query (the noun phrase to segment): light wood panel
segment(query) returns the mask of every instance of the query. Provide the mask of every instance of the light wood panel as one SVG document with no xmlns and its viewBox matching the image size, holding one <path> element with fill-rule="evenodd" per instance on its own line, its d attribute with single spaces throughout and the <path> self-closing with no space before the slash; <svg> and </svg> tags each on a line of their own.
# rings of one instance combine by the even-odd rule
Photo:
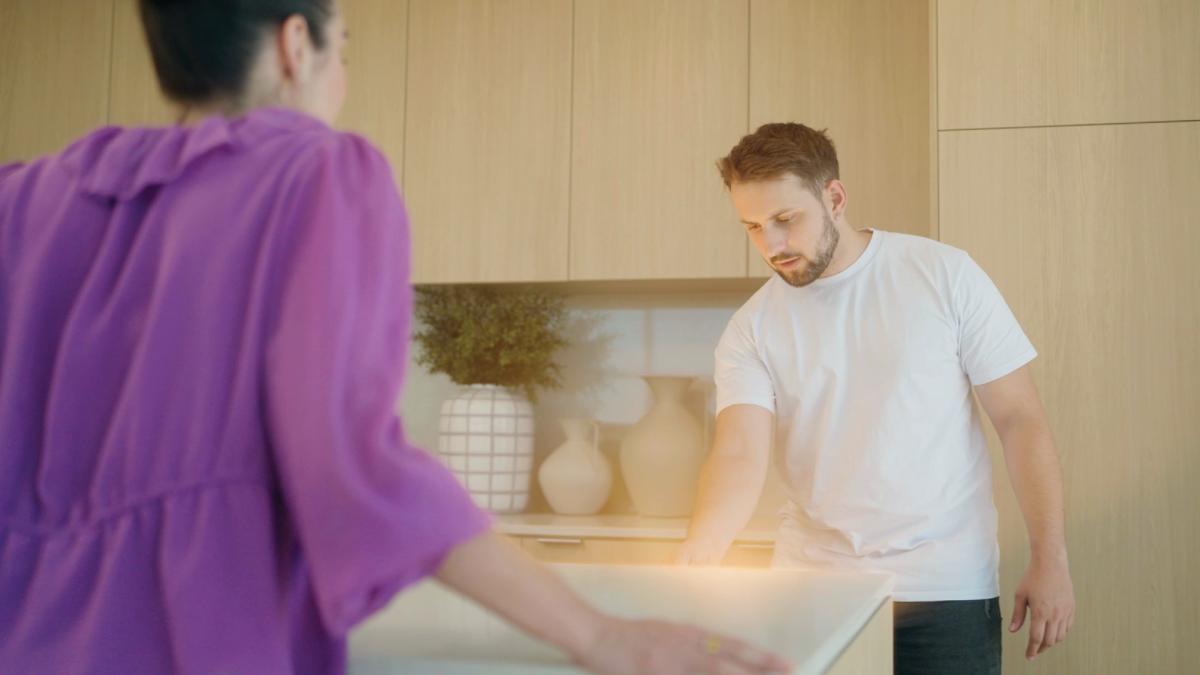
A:
<svg viewBox="0 0 1200 675">
<path fill-rule="evenodd" d="M 114 9 L 111 77 L 108 122 L 115 125 L 128 126 L 147 126 L 168 125 L 177 121 L 181 111 L 162 94 L 155 72 L 137 7 L 138 0 L 115 0 Z"/>
<path fill-rule="evenodd" d="M 571 45 L 571 0 L 411 0 L 409 92 L 405 162 L 405 185 L 414 236 L 414 281 L 418 283 L 473 282 L 566 281 L 567 265 L 570 170 Z"/>
<path fill-rule="evenodd" d="M 559 563 L 635 565 L 652 566 L 669 564 L 671 556 L 680 542 L 649 540 L 613 540 L 586 538 L 577 540 L 549 538 L 522 537 L 522 548 L 538 561 Z"/>
<path fill-rule="evenodd" d="M 1200 3 L 1192 0 L 943 0 L 938 3 L 939 115 L 941 129 L 1058 125 L 1200 119 Z"/>
<path fill-rule="evenodd" d="M 838 150 L 841 179 L 849 195 L 847 218 L 852 225 L 930 237 L 932 230 L 930 131 L 930 9 L 928 0 L 881 2 L 877 0 L 840 0 L 836 2 L 781 0 L 751 0 L 750 130 L 769 122 L 799 122 L 816 129 L 827 129 Z M 751 276 L 769 276 L 772 272 L 753 245 L 748 247 Z"/>
<path fill-rule="evenodd" d="M 1200 122 L 940 133 L 942 241 L 969 251 L 995 281 L 1041 354 L 1032 366 L 1061 451 L 1065 475 L 1068 538 L 1078 611 L 1070 638 L 1026 667 L 1022 655 L 1027 633 L 1005 637 L 1005 672 L 1101 674 L 1200 672 L 1200 654 L 1193 645 L 1200 630 L 1200 576 L 1194 571 L 1200 552 L 1200 374 L 1200 259 L 1200 191 Z M 991 437 L 1001 523 L 1003 608 L 1011 616 L 1013 592 L 1028 560 L 1028 542 L 994 433 Z"/>
<path fill-rule="evenodd" d="M 347 78 L 346 99 L 338 120 L 338 128 L 361 134 L 374 143 L 388 158 L 398 181 L 403 180 L 403 158 L 405 138 L 406 67 L 408 0 L 339 0 L 338 4 L 349 37 L 344 50 Z"/>
<path fill-rule="evenodd" d="M 514 537 L 531 556 L 542 562 L 560 562 L 584 564 L 668 565 L 672 555 L 681 542 L 672 541 L 637 539 L 602 539 L 589 537 L 575 538 L 535 537 Z M 769 545 L 734 543 L 722 561 L 722 567 L 759 568 L 769 568 L 773 550 Z"/>
<path fill-rule="evenodd" d="M 107 118 L 113 11 L 112 0 L 40 0 L 36 2 L 6 0 L 0 3 L 0 163 L 29 159 L 56 151 L 88 132 L 103 125 Z"/>
<path fill-rule="evenodd" d="M 745 277 L 747 241 L 714 165 L 747 130 L 748 0 L 577 0 L 575 10 L 574 93 L 571 211 L 570 272 L 571 279 L 648 279 Z"/>
<path fill-rule="evenodd" d="M 726 553 L 721 562 L 721 567 L 769 568 L 774 551 L 774 545 L 751 543 L 734 543 Z"/>
<path fill-rule="evenodd" d="M 894 622 L 893 618 L 894 604 L 890 597 L 877 611 L 870 621 L 827 672 L 827 675 L 891 675 L 893 671 L 894 646 L 893 631 Z"/>
<path fill-rule="evenodd" d="M 938 142 L 938 100 L 937 41 L 938 29 L 937 24 L 938 0 L 927 0 L 927 9 L 929 25 L 927 34 L 929 43 L 928 50 L 929 81 L 928 79 L 929 105 L 927 112 L 927 123 L 929 139 L 929 179 L 927 187 L 930 195 L 930 237 L 936 239 L 940 238 L 939 222 L 938 173 L 939 165 Z"/>
</svg>

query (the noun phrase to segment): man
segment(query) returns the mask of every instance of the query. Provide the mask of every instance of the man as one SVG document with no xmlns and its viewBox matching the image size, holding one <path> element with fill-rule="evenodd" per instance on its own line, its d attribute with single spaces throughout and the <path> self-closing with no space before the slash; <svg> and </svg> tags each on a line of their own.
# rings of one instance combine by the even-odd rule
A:
<svg viewBox="0 0 1200 675">
<path fill-rule="evenodd" d="M 788 495 L 772 567 L 880 572 L 895 574 L 895 673 L 968 675 L 1000 673 L 1001 631 L 999 609 L 997 523 L 988 450 L 982 424 L 971 399 L 972 387 L 998 432 L 1032 545 L 1032 560 L 1017 589 L 1012 632 L 1030 618 L 1029 659 L 1062 640 L 1073 623 L 1074 603 L 1064 537 L 1061 471 L 1054 442 L 1027 364 L 1037 355 L 993 283 L 966 253 L 923 237 L 852 228 L 844 216 L 848 201 L 833 142 L 823 133 L 799 124 L 767 124 L 742 139 L 717 165 L 751 241 L 776 273 L 732 318 L 716 350 L 717 420 L 714 449 L 701 475 L 696 513 L 675 561 L 689 565 L 716 565 L 753 512 L 772 456 Z M 775 449 L 769 448 L 774 423 Z"/>
</svg>

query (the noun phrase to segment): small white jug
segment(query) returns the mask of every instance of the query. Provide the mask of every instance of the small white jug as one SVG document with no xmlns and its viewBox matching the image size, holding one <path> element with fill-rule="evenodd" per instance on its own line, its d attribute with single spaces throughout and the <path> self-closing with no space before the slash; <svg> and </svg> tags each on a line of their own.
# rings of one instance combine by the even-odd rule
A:
<svg viewBox="0 0 1200 675">
<path fill-rule="evenodd" d="M 608 462 L 599 450 L 599 423 L 585 419 L 565 418 L 559 420 L 567 436 L 567 440 L 554 451 L 542 464 L 538 472 L 539 483 L 551 507 L 557 514 L 588 515 L 598 512 L 608 500 L 612 483 L 612 473 Z"/>
</svg>

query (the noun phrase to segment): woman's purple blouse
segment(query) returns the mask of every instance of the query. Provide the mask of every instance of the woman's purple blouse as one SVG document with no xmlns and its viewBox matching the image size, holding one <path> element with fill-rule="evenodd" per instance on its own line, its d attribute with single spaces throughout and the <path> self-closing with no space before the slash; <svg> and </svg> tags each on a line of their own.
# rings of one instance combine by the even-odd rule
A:
<svg viewBox="0 0 1200 675">
<path fill-rule="evenodd" d="M 406 586 L 433 572 L 450 549 L 487 529 L 491 523 L 438 461 L 406 443 L 394 406 L 403 378 L 412 309 L 406 216 L 386 160 L 371 144 L 296 112 L 265 108 L 235 120 L 215 117 L 194 128 L 101 129 L 54 156 L 0 169 L 0 674 L 324 674 L 344 672 L 346 631 Z"/>
</svg>

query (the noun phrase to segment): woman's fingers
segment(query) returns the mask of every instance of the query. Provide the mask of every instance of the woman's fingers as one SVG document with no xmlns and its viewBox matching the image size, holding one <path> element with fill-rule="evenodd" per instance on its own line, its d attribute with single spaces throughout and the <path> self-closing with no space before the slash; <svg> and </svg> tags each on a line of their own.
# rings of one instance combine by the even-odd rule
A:
<svg viewBox="0 0 1200 675">
<path fill-rule="evenodd" d="M 720 636 L 716 636 L 705 639 L 701 648 L 720 663 L 732 665 L 734 669 L 724 668 L 715 672 L 732 674 L 742 672 L 758 674 L 765 673 L 784 673 L 792 671 L 792 665 L 785 660 L 765 650 L 760 649 L 737 639 Z"/>
</svg>

